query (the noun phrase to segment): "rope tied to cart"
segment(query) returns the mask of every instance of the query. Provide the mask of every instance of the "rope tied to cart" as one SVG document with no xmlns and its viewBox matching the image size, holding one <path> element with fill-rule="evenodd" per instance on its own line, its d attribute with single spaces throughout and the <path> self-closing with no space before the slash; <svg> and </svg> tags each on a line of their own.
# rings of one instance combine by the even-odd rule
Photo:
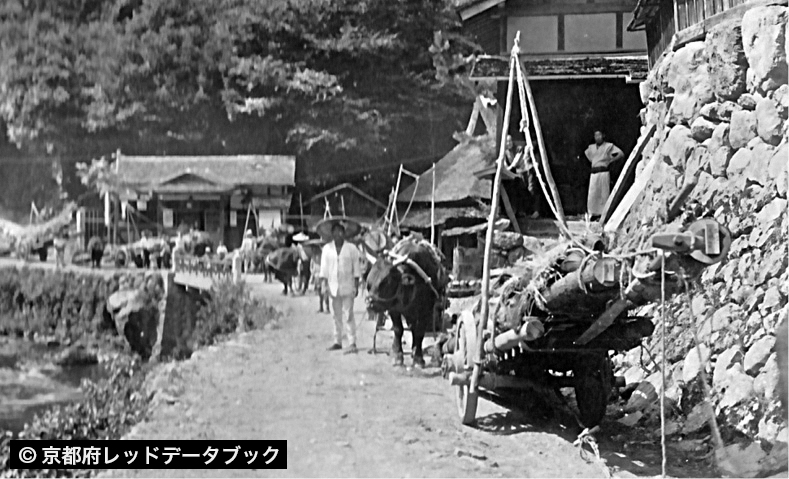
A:
<svg viewBox="0 0 789 479">
<path fill-rule="evenodd" d="M 593 434 L 600 431 L 599 425 L 592 428 L 585 428 L 579 435 L 574 442 L 573 445 L 580 448 L 580 454 L 583 459 L 589 461 L 590 459 L 586 457 L 589 453 L 584 446 L 588 447 L 596 460 L 601 460 L 599 449 L 597 442 Z"/>
</svg>

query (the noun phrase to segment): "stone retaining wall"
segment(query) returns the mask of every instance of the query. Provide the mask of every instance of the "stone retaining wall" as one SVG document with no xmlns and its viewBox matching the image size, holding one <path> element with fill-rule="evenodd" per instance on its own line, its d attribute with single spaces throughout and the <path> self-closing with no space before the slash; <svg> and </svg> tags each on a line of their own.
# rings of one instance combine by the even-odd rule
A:
<svg viewBox="0 0 789 479">
<path fill-rule="evenodd" d="M 779 371 L 774 350 L 776 328 L 787 318 L 789 289 L 788 255 L 787 182 L 789 171 L 787 116 L 789 109 L 789 87 L 787 83 L 786 6 L 753 7 L 743 18 L 714 28 L 703 41 L 692 42 L 664 56 L 641 86 L 643 135 L 656 124 L 656 135 L 647 143 L 638 173 L 651 161 L 656 162 L 651 178 L 623 224 L 619 248 L 630 251 L 643 247 L 649 235 L 666 226 L 667 207 L 685 184 L 697 181 L 682 216 L 669 224 L 678 228 L 698 218 L 710 216 L 729 226 L 734 240 L 726 262 L 708 268 L 692 297 L 692 316 L 683 296 L 670 302 L 666 324 L 669 344 L 666 356 L 669 379 L 666 392 L 671 404 L 672 434 L 692 434 L 705 426 L 698 380 L 701 369 L 706 370 L 716 414 L 721 423 L 760 441 L 764 455 L 776 446 L 786 451 L 787 427 L 777 392 Z M 628 405 L 629 412 L 643 412 L 653 408 L 661 387 L 658 365 L 661 358 L 659 327 L 646 348 L 656 361 L 642 367 L 639 348 L 620 360 L 621 370 L 630 382 L 644 381 L 639 388 L 652 394 L 635 394 Z M 650 306 L 642 312 L 653 315 L 659 325 L 659 306 Z M 694 326 L 700 338 L 701 362 L 694 346 Z"/>
</svg>

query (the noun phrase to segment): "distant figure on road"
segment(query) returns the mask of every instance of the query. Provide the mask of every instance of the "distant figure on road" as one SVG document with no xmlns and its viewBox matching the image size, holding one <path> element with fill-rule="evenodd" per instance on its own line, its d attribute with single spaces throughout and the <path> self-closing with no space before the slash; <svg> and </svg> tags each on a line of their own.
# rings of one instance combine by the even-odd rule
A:
<svg viewBox="0 0 789 479">
<path fill-rule="evenodd" d="M 350 344 L 345 353 L 356 353 L 356 326 L 353 311 L 353 305 L 354 299 L 358 294 L 361 275 L 358 249 L 351 243 L 345 240 L 345 227 L 339 222 L 332 224 L 331 231 L 333 241 L 325 245 L 322 250 L 320 276 L 328 289 L 334 314 L 334 343 L 328 350 L 342 350 L 343 325 L 344 321 L 347 330 L 347 334 Z"/>
<path fill-rule="evenodd" d="M 224 260 L 228 253 L 228 250 L 223 241 L 220 241 L 216 251 L 217 255 L 220 260 Z"/>
<path fill-rule="evenodd" d="M 65 268 L 65 254 L 66 242 L 68 237 L 68 233 L 60 233 L 53 239 L 54 247 L 56 255 L 56 269 Z"/>
<path fill-rule="evenodd" d="M 241 256 L 243 260 L 243 272 L 248 274 L 252 272 L 253 256 L 255 248 L 255 240 L 252 233 L 252 229 L 248 229 L 245 233 L 240 250 L 241 250 Z"/>
<path fill-rule="evenodd" d="M 104 246 L 102 240 L 97 236 L 92 236 L 88 243 L 87 250 L 89 251 L 91 259 L 91 267 L 95 269 L 101 267 L 101 262 L 104 252 Z"/>
<path fill-rule="evenodd" d="M 621 149 L 609 142 L 605 142 L 605 137 L 602 131 L 598 130 L 594 134 L 595 142 L 586 149 L 585 154 L 592 167 L 588 194 L 587 209 L 592 221 L 599 219 L 603 212 L 604 207 L 610 193 L 610 180 L 609 165 L 623 157 L 623 153 Z"/>
<path fill-rule="evenodd" d="M 140 246 L 142 250 L 143 258 L 143 269 L 150 269 L 151 263 L 151 240 L 149 236 L 149 232 L 146 230 L 142 232 L 142 236 L 140 242 Z"/>
</svg>

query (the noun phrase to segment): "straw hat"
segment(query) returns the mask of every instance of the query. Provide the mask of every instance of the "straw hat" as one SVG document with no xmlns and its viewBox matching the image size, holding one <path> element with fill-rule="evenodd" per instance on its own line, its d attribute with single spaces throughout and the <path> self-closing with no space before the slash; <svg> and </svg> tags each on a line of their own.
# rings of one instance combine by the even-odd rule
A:
<svg viewBox="0 0 789 479">
<path fill-rule="evenodd" d="M 293 241 L 298 242 L 303 242 L 309 240 L 309 236 L 308 236 L 302 232 L 300 232 L 292 237 Z"/>
<path fill-rule="evenodd" d="M 316 231 L 322 238 L 329 239 L 332 237 L 332 230 L 335 224 L 339 224 L 343 226 L 345 230 L 345 235 L 346 239 L 352 238 L 360 233 L 362 229 L 361 224 L 351 218 L 345 217 L 331 217 L 333 218 L 328 218 L 321 221 L 316 225 Z"/>
</svg>

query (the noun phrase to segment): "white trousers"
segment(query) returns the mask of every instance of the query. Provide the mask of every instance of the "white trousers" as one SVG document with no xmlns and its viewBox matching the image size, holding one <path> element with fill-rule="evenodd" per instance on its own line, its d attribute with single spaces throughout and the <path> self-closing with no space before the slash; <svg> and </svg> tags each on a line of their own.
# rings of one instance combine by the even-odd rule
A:
<svg viewBox="0 0 789 479">
<path fill-rule="evenodd" d="M 607 172 L 591 174 L 588 196 L 587 207 L 588 213 L 592 216 L 598 216 L 603 213 L 604 207 L 610 193 L 610 174 Z"/>
<path fill-rule="evenodd" d="M 345 323 L 346 331 L 348 338 L 349 344 L 356 345 L 356 325 L 353 310 L 354 296 L 349 295 L 347 296 L 331 296 L 332 306 L 334 317 L 334 340 L 336 344 L 342 345 L 343 329 L 343 323 Z"/>
</svg>

